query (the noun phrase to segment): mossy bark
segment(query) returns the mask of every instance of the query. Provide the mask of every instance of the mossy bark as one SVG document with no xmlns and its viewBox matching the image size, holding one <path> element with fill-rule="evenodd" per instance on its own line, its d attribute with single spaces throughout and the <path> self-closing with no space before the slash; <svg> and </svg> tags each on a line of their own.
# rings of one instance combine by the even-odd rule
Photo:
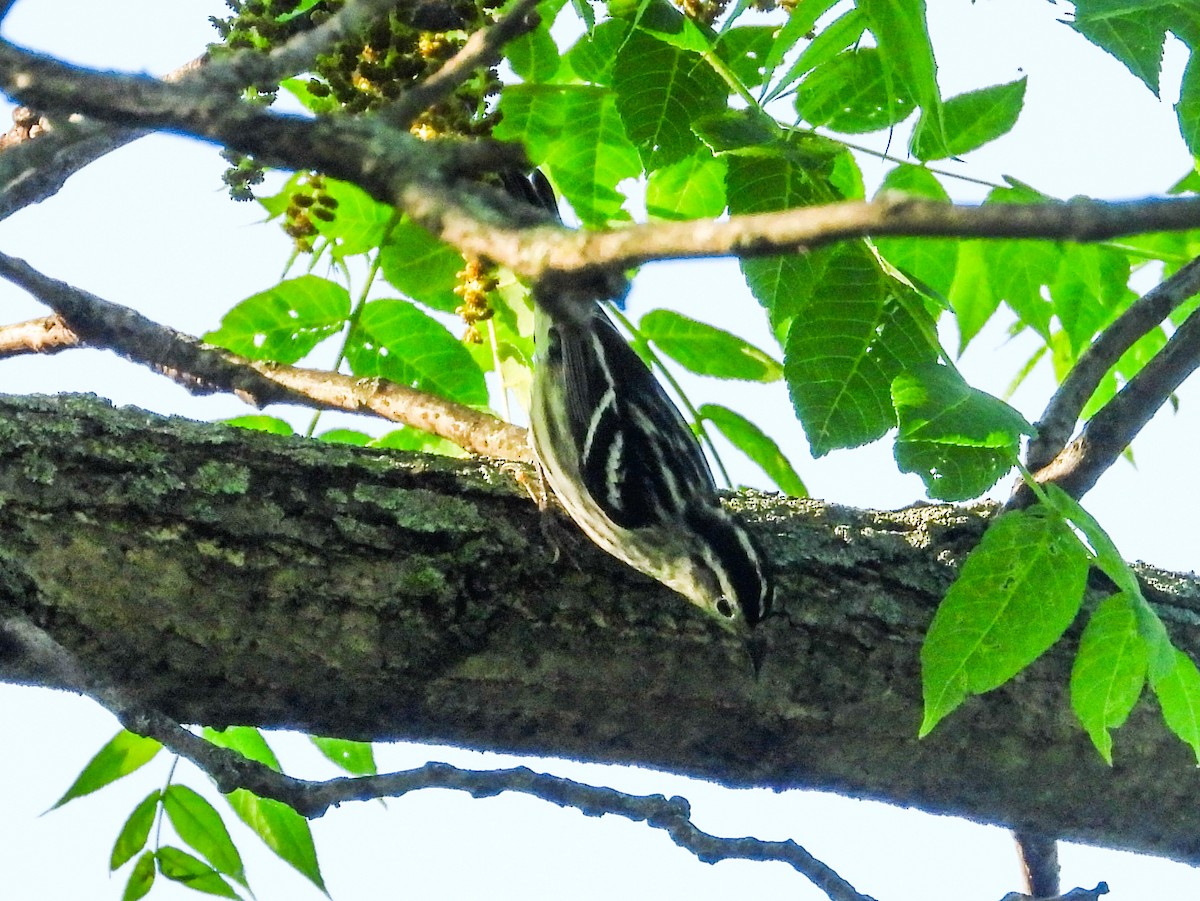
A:
<svg viewBox="0 0 1200 901">
<path fill-rule="evenodd" d="M 80 657 L 86 666 L 184 723 L 284 727 L 360 739 L 406 739 L 655 767 L 739 785 L 819 788 L 1200 862 L 1200 778 L 1187 751 L 1144 703 L 1116 736 L 1116 767 L 1106 767 L 1071 714 L 1065 690 L 1075 641 L 1071 635 L 1012 685 L 970 702 L 922 741 L 915 738 L 921 715 L 918 660 L 921 637 L 955 567 L 985 527 L 987 509 L 923 505 L 891 513 L 852 510 L 815 502 L 755 495 L 736 498 L 778 568 L 781 612 L 757 630 L 758 673 L 745 646 L 676 596 L 597 551 L 556 515 L 540 513 L 511 466 L 319 444 L 113 408 L 92 397 L 0 399 L 0 615 L 20 610 Z M 1200 657 L 1200 602 L 1193 578 L 1145 571 L 1176 644 Z M 54 675 L 33 671 L 10 649 L 0 648 L 0 679 L 55 685 Z"/>
</svg>

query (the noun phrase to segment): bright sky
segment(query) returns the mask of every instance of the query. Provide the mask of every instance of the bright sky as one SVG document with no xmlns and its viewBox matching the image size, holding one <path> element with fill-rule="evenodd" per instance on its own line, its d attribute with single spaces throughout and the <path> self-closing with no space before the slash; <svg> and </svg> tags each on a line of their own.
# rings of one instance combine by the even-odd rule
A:
<svg viewBox="0 0 1200 901">
<path fill-rule="evenodd" d="M 425 792 L 395 802 L 350 805 L 313 823 L 322 865 L 335 900 L 385 897 L 535 899 L 791 897 L 825 897 L 781 864 L 700 864 L 653 830 L 623 821 L 595 820 L 524 797 L 478 801 L 444 792 Z M 221 189 L 217 150 L 173 136 L 144 139 L 76 175 L 61 194 L 0 224 L 0 246 L 45 272 L 195 335 L 213 327 L 222 309 L 277 280 L 289 249 L 276 227 L 258 225 L 258 207 L 232 204 Z M 960 170 L 990 180 L 1008 172 L 1056 196 L 1085 195 L 1115 199 L 1161 192 L 1191 166 L 1170 110 L 1184 54 L 1169 54 L 1161 103 L 1114 61 L 1054 20 L 1069 8 L 1039 0 L 928 0 L 943 89 L 947 95 L 1028 75 L 1027 109 L 1015 133 L 970 156 Z M 541 769 L 629 791 L 683 794 L 692 800 L 698 825 L 719 835 L 795 839 L 880 901 L 997 898 L 1019 886 L 1011 841 L 1005 831 L 878 805 L 809 793 L 734 792 L 654 772 L 549 761 L 525 762 Z M 91 702 L 52 692 L 0 686 L 0 772 L 8 809 L 0 822 L 0 863 L 8 898 L 119 898 L 124 876 L 105 883 L 110 845 L 127 813 L 167 775 L 165 757 L 123 784 L 40 817 L 116 727 L 112 717 Z M 19 1 L 4 27 L 8 38 L 82 64 L 160 74 L 199 54 L 212 35 L 206 17 L 226 12 L 219 0 Z M 1183 480 L 1198 436 L 1195 388 L 1186 388 L 1180 415 L 1160 414 L 1135 447 L 1138 468 L 1121 463 L 1085 501 L 1128 556 L 1181 570 L 1195 566 L 1194 544 L 1166 511 L 1200 507 L 1196 480 Z M 859 506 L 897 507 L 922 497 L 918 480 L 897 475 L 886 443 L 810 462 L 781 385 L 751 388 L 684 379 L 696 399 L 728 403 L 756 418 L 788 451 L 815 496 Z M 104 353 L 76 350 L 63 356 L 0 363 L 6 391 L 95 391 L 116 401 L 202 419 L 248 412 L 236 399 L 191 397 L 168 381 Z M 768 346 L 768 332 L 732 263 L 651 265 L 640 275 L 630 301 L 635 316 L 657 305 L 674 305 Z M 1063 850 L 1064 887 L 1109 882 L 1113 901 L 1128 901 L 1148 895 L 1196 897 L 1200 875 L 1185 866 L 1070 845 Z M 961 365 L 973 384 L 999 394 L 1032 348 L 995 330 L 979 337 Z M 319 897 L 237 825 L 234 830 L 259 901 Z M 404 768 L 437 758 L 472 766 L 506 765 L 512 759 L 404 744 L 379 751 L 381 769 Z M 331 775 L 301 739 L 285 736 L 279 741 L 285 765 L 300 775 Z M 0 320 L 14 321 L 46 312 L 20 292 L 0 283 Z M 1036 418 L 1048 395 L 1044 372 L 1014 399 L 1028 418 Z M 730 456 L 735 479 L 761 485 L 757 472 Z M 151 898 L 195 898 L 195 893 L 159 884 Z M 977 188 L 951 185 L 961 199 L 977 199 Z M 192 771 L 183 780 L 200 789 L 204 780 Z M 892 139 L 892 152 L 903 153 L 904 135 Z"/>
</svg>

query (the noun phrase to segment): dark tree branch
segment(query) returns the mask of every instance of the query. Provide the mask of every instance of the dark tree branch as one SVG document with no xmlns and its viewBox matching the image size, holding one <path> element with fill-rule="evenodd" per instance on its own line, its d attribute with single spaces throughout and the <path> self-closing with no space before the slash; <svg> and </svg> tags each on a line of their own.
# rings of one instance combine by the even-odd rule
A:
<svg viewBox="0 0 1200 901">
<path fill-rule="evenodd" d="M 0 83 L 10 95 L 36 108 L 79 111 L 91 116 L 141 128 L 173 129 L 254 155 L 265 164 L 287 169 L 313 169 L 357 183 L 379 200 L 395 204 L 435 234 L 468 255 L 489 258 L 531 279 L 603 269 L 621 270 L 654 260 L 732 255 L 747 257 L 789 253 L 844 239 L 866 236 L 1004 237 L 1094 241 L 1132 233 L 1200 227 L 1200 198 L 1154 198 L 1132 202 L 1073 201 L 1024 205 L 959 206 L 901 197 L 732 217 L 728 220 L 639 225 L 612 231 L 576 232 L 553 226 L 523 229 L 530 217 L 518 218 L 501 195 L 476 188 L 472 180 L 482 172 L 523 165 L 521 150 L 486 142 L 420 141 L 376 118 L 334 122 L 279 115 L 185 85 L 168 85 L 150 78 L 111 75 L 81 70 L 0 41 Z"/>
<path fill-rule="evenodd" d="M 1114 463 L 1159 409 L 1200 364 L 1200 311 L 1194 311 L 1172 335 L 1161 350 L 1102 408 L 1086 423 L 1079 435 L 1048 464 L 1034 474 L 1036 479 L 1041 484 L 1054 483 L 1074 498 L 1081 498 Z M 1025 506 L 1033 502 L 1033 493 L 1023 482 L 1016 486 L 1008 504 L 1010 508 Z"/>
<path fill-rule="evenodd" d="M 1017 829 L 1013 833 L 1022 867 L 1027 894 L 1034 898 L 1053 898 L 1061 893 L 1057 838 L 1039 832 Z"/>
<path fill-rule="evenodd" d="M 25 109 L 25 113 L 35 118 L 37 128 L 17 126 L 6 135 L 0 149 L 0 220 L 23 208 L 49 198 L 59 191 L 71 175 L 103 156 L 147 134 L 144 130 L 131 129 L 96 121 L 74 121 L 67 118 L 51 119 Z M 169 82 L 187 78 L 201 66 L 201 59 L 195 59 L 167 74 L 163 79 Z"/>
<path fill-rule="evenodd" d="M 393 104 L 383 111 L 382 115 L 396 127 L 406 129 L 410 127 L 421 112 L 442 101 L 479 69 L 496 64 L 506 44 L 536 27 L 540 23 L 536 10 L 538 0 L 519 0 L 509 12 L 492 26 L 473 32 L 461 49 L 434 74 L 410 89 Z"/>
<path fill-rule="evenodd" d="M 1026 455 L 1028 467 L 1035 472 L 1048 465 L 1065 447 L 1086 404 L 1107 372 L 1134 343 L 1157 326 L 1174 310 L 1200 291 L 1200 257 L 1185 265 L 1169 278 L 1149 291 L 1102 331 L 1068 374 L 1051 400 L 1037 425 L 1038 435 L 1030 444 Z"/>
<path fill-rule="evenodd" d="M 690 804 L 682 797 L 639 796 L 537 772 L 524 767 L 490 771 L 466 770 L 435 761 L 416 769 L 379 775 L 315 781 L 288 776 L 194 735 L 173 720 L 86 671 L 77 658 L 45 632 L 20 615 L 0 618 L 0 654 L 32 676 L 51 677 L 58 683 L 93 698 L 111 712 L 129 731 L 158 740 L 167 749 L 190 760 L 211 777 L 223 794 L 240 788 L 286 804 L 308 818 L 321 817 L 329 808 L 346 802 L 403 796 L 411 792 L 431 788 L 461 790 L 478 799 L 511 792 L 530 795 L 556 805 L 576 809 L 587 816 L 618 815 L 667 832 L 675 843 L 708 864 L 730 859 L 784 862 L 811 881 L 834 901 L 872 901 L 794 841 L 765 841 L 750 837 L 724 838 L 705 833 L 692 823 Z"/>
<path fill-rule="evenodd" d="M 23 261 L 0 253 L 0 274 L 55 310 L 77 341 L 110 350 L 171 377 L 193 393 L 230 392 L 257 406 L 283 402 L 356 413 L 369 412 L 391 421 L 408 424 L 440 436 L 473 453 L 497 459 L 528 461 L 531 457 L 524 430 L 469 407 L 382 379 L 362 379 L 342 374 L 250 360 L 158 324 L 133 311 L 43 275 Z M 45 326 L 23 324 L 5 329 L 11 342 L 22 342 L 27 351 L 40 341 L 45 342 Z"/>
</svg>

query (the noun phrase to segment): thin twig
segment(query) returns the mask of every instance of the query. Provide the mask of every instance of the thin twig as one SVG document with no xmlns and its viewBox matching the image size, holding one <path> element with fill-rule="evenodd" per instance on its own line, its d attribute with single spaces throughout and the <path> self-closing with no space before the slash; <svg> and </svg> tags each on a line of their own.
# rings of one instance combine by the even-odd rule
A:
<svg viewBox="0 0 1200 901">
<path fill-rule="evenodd" d="M 15 658 L 24 671 L 53 673 L 59 681 L 102 703 L 129 731 L 158 740 L 171 751 L 193 762 L 212 778 L 223 794 L 244 787 L 258 796 L 284 802 L 308 818 L 321 816 L 331 807 L 350 801 L 402 796 L 421 789 L 435 788 L 461 790 L 479 799 L 512 792 L 534 796 L 559 806 L 576 809 L 588 816 L 616 815 L 665 831 L 675 843 L 708 864 L 728 859 L 784 862 L 809 879 L 834 901 L 873 901 L 794 841 L 765 841 L 750 837 L 724 838 L 705 833 L 693 824 L 689 802 L 682 797 L 641 796 L 581 783 L 521 767 L 490 771 L 466 770 L 435 761 L 416 769 L 373 776 L 336 778 L 324 782 L 293 778 L 199 738 L 160 712 L 152 710 L 117 688 L 86 672 L 74 655 L 34 624 L 17 614 L 0 619 L 0 630 L 7 655 Z"/>
<path fill-rule="evenodd" d="M 474 32 L 457 52 L 435 73 L 407 91 L 393 104 L 381 111 L 381 116 L 398 128 L 407 130 L 421 113 L 443 100 L 478 70 L 495 64 L 500 59 L 503 48 L 506 44 L 536 27 L 540 21 L 536 11 L 538 0 L 518 0 L 511 10 L 493 25 Z"/>
<path fill-rule="evenodd" d="M 469 407 L 381 379 L 361 379 L 336 373 L 250 360 L 151 321 L 132 310 L 43 275 L 23 261 L 0 253 L 0 274 L 55 310 L 80 341 L 110 350 L 162 372 L 195 393 L 231 392 L 258 406 L 276 402 L 298 403 L 313 407 L 374 414 L 391 421 L 412 425 L 450 440 L 470 452 L 498 459 L 529 461 L 531 456 L 524 430 Z"/>
<path fill-rule="evenodd" d="M 1047 465 L 1065 446 L 1086 404 L 1107 372 L 1134 343 L 1161 323 L 1171 312 L 1200 291 L 1200 257 L 1181 268 L 1172 276 L 1146 293 L 1100 333 L 1092 344 L 1080 357 L 1050 401 L 1037 425 L 1038 435 L 1028 446 L 1026 466 L 1035 471 Z"/>
<path fill-rule="evenodd" d="M 53 353 L 79 346 L 81 341 L 60 316 L 56 314 L 51 316 L 0 326 L 0 359 L 24 355 L 32 353 L 43 354 Z"/>
</svg>

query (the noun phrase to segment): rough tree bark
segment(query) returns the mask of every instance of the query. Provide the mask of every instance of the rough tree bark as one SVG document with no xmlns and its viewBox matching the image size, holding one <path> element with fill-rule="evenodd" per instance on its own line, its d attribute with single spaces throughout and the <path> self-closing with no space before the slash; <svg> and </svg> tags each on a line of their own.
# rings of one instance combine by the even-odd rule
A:
<svg viewBox="0 0 1200 901">
<path fill-rule="evenodd" d="M 511 466 L 325 445 L 121 410 L 89 397 L 0 399 L 0 615 L 20 610 L 101 673 L 183 722 L 287 727 L 359 739 L 408 739 L 657 767 L 739 785 L 822 788 L 1084 840 L 1200 862 L 1200 775 L 1152 711 L 1139 709 L 1117 736 L 1117 766 L 1107 769 L 1073 719 L 1065 694 L 1072 641 L 1034 666 L 1012 687 L 973 701 L 921 742 L 914 738 L 921 714 L 917 656 L 923 632 L 961 557 L 981 535 L 987 510 L 926 505 L 884 514 L 763 495 L 738 499 L 780 569 L 782 615 L 762 627 L 763 665 L 756 677 L 745 648 L 689 605 L 576 538 L 568 523 L 539 513 Z M 1182 649 L 1200 654 L 1200 587 L 1193 578 L 1144 570 L 1150 593 Z M 54 686 L 9 648 L 0 648 L 0 679 Z"/>
</svg>

